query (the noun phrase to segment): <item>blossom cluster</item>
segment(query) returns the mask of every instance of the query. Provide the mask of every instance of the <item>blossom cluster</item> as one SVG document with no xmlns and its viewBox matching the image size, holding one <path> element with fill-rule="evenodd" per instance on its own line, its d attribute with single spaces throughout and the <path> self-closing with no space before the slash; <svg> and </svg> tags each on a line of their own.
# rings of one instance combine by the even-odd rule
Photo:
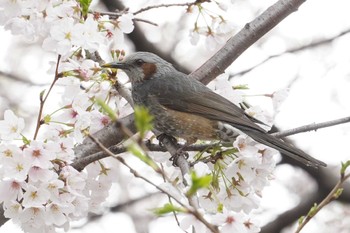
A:
<svg viewBox="0 0 350 233">
<path fill-rule="evenodd" d="M 193 27 L 190 31 L 190 41 L 192 45 L 197 45 L 201 38 L 205 38 L 205 43 L 206 47 L 210 50 L 214 50 L 223 45 L 226 41 L 232 34 L 234 30 L 234 24 L 223 16 L 222 14 L 214 14 L 212 10 L 213 6 L 211 5 L 207 11 L 205 4 L 198 4 L 193 6 L 188 9 L 188 14 L 196 15 L 196 20 Z M 223 1 L 220 2 L 216 1 L 218 7 L 218 11 L 224 12 L 227 11 L 228 7 L 227 3 Z"/>
<path fill-rule="evenodd" d="M 40 0 L 26 0 L 12 1 L 8 0 L 0 2 L 0 25 L 3 25 L 15 35 L 22 35 L 26 40 L 30 41 L 43 40 L 43 48 L 49 51 L 52 51 L 65 57 L 69 57 L 73 52 L 79 48 L 92 52 L 96 51 L 102 46 L 114 42 L 117 44 L 123 43 L 123 34 L 131 32 L 134 27 L 132 19 L 133 15 L 129 13 L 122 14 L 116 19 L 110 19 L 108 15 L 102 15 L 89 13 L 85 16 L 82 12 L 81 6 L 77 0 L 54 0 L 50 1 Z"/>
<path fill-rule="evenodd" d="M 101 205 L 106 199 L 111 186 L 114 169 L 110 164 L 105 164 L 103 160 L 89 165 L 82 171 L 78 171 L 71 165 L 75 158 L 74 147 L 77 143 L 81 143 L 87 134 L 92 134 L 110 123 L 109 117 L 103 114 L 96 103 L 96 99 L 109 100 L 113 98 L 110 94 L 111 84 L 109 80 L 101 78 L 104 74 L 94 72 L 94 67 L 99 66 L 96 62 L 87 59 L 75 60 L 70 59 L 65 62 L 61 62 L 58 72 L 67 74 L 57 80 L 57 84 L 62 88 L 60 108 L 52 113 L 43 116 L 39 139 L 30 140 L 22 134 L 25 127 L 23 119 L 18 117 L 10 110 L 5 110 L 4 119 L 0 121 L 0 201 L 3 205 L 5 217 L 10 218 L 16 223 L 20 225 L 25 232 L 55 232 L 56 227 L 68 229 L 71 221 L 86 217 L 88 212 L 95 212 L 101 210 Z M 118 99 L 114 98 L 112 102 L 118 103 Z"/>
<path fill-rule="evenodd" d="M 11 110 L 5 110 L 4 120 L 0 121 L 0 138 L 2 141 L 0 145 L 0 201 L 3 205 L 5 217 L 10 218 L 16 223 L 20 225 L 25 232 L 55 232 L 56 227 L 68 229 L 70 221 L 79 219 L 86 216 L 89 211 L 96 210 L 96 203 L 100 204 L 105 200 L 106 196 L 102 191 L 97 196 L 93 190 L 98 190 L 99 184 L 102 181 L 105 187 L 109 184 L 102 175 L 91 176 L 86 172 L 80 172 L 69 165 L 74 158 L 74 153 L 73 149 L 74 145 L 72 137 L 59 137 L 60 131 L 55 131 L 57 139 L 33 140 L 21 146 L 14 143 L 15 139 L 20 139 L 22 131 L 24 128 L 24 122 L 22 118 L 18 118 Z M 106 187 L 107 192 L 110 187 Z M 97 172 L 99 169 L 94 167 Z"/>
</svg>

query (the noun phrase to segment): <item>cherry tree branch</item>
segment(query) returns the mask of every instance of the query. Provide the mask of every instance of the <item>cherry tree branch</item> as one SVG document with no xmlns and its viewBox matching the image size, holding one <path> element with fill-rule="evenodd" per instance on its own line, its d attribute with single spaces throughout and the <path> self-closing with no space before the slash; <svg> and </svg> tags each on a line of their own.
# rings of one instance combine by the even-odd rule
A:
<svg viewBox="0 0 350 233">
<path fill-rule="evenodd" d="M 0 71 L 0 77 L 3 77 L 9 79 L 9 80 L 19 82 L 27 85 L 34 86 L 45 86 L 49 84 L 43 84 L 35 83 L 27 79 L 23 78 L 20 77 L 15 74 L 6 72 L 1 70 Z"/>
<path fill-rule="evenodd" d="M 58 55 L 56 66 L 54 79 L 53 80 L 46 94 L 44 91 L 41 93 L 40 94 L 40 104 L 38 116 L 37 120 L 36 127 L 33 139 L 35 140 L 37 136 L 41 125 L 43 124 L 42 119 L 42 115 L 44 106 L 47 99 L 53 87 L 59 78 L 59 76 L 58 69 L 61 57 L 61 55 Z"/>
<path fill-rule="evenodd" d="M 280 138 L 305 132 L 312 131 L 314 130 L 315 131 L 319 129 L 333 126 L 350 122 L 350 117 L 346 117 L 321 123 L 314 123 L 306 125 L 292 129 L 274 133 L 272 135 Z"/>
<path fill-rule="evenodd" d="M 298 227 L 295 233 L 299 233 L 303 228 L 318 212 L 332 201 L 335 200 L 341 195 L 342 191 L 342 186 L 345 181 L 350 178 L 350 172 L 349 174 L 345 174 L 345 170 L 346 168 L 344 164 L 341 170 L 340 179 L 331 191 L 327 196 L 327 197 L 323 199 L 321 203 L 317 205 L 316 204 L 311 208 L 306 216 L 302 218 L 302 219 L 299 223 Z M 350 160 L 346 163 L 349 164 L 346 166 L 349 166 L 350 162 Z"/>
<path fill-rule="evenodd" d="M 123 16 L 123 12 L 111 12 L 95 11 L 91 11 L 91 13 L 95 14 L 104 15 L 108 15 L 110 19 L 116 19 L 120 17 L 122 14 Z M 133 21 L 137 21 L 146 23 L 150 24 L 154 26 L 158 26 L 159 25 L 155 23 L 145 19 L 137 18 L 133 18 Z"/>
<path fill-rule="evenodd" d="M 155 26 L 157 26 L 159 25 L 155 23 L 145 19 L 139 18 L 135 18 L 132 20 L 145 23 Z"/>
<path fill-rule="evenodd" d="M 164 4 L 155 5 L 142 8 L 139 10 L 134 12 L 133 14 L 136 15 L 145 11 L 147 11 L 153 9 L 167 7 L 181 6 L 185 6 L 189 7 L 203 2 L 210 2 L 206 0 L 202 1 L 196 0 L 195 2 L 181 3 Z"/>
<path fill-rule="evenodd" d="M 272 221 L 268 223 L 262 227 L 260 233 L 282 232 L 283 229 L 292 223 L 302 215 L 309 210 L 310 206 L 314 203 L 322 200 L 317 190 L 314 190 L 313 192 L 307 195 L 304 196 L 306 197 L 301 198 L 300 203 L 298 203 L 298 205 L 291 209 L 284 212 L 279 215 Z"/>
</svg>

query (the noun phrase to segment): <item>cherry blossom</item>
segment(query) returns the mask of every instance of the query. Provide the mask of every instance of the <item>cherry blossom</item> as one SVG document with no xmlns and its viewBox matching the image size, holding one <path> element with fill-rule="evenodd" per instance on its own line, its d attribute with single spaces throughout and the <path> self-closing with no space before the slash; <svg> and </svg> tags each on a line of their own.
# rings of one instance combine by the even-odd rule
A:
<svg viewBox="0 0 350 233">
<path fill-rule="evenodd" d="M 258 224 L 256 220 L 252 220 L 250 216 L 243 213 L 239 212 L 230 211 L 225 208 L 224 208 L 222 213 L 218 213 L 212 216 L 211 217 L 211 222 L 216 225 L 218 225 L 221 233 L 229 233 L 233 232 L 248 233 L 256 233 L 260 231 L 260 228 L 256 225 Z"/>
<path fill-rule="evenodd" d="M 185 231 L 189 230 L 192 227 L 194 227 L 195 231 L 198 232 L 206 233 L 207 231 L 208 233 L 210 232 L 208 228 L 200 221 L 195 217 L 192 215 L 188 214 L 183 217 L 183 218 L 180 222 L 180 227 Z M 200 210 L 200 212 L 204 213 L 205 212 Z"/>
<path fill-rule="evenodd" d="M 24 121 L 23 119 L 18 117 L 10 110 L 6 110 L 4 114 L 4 120 L 0 120 L 0 139 L 7 140 L 19 139 L 21 133 L 25 126 Z"/>
<path fill-rule="evenodd" d="M 7 180 L 3 180 L 0 184 L 0 203 L 2 202 L 6 202 L 16 200 L 16 199 L 21 200 L 23 197 L 23 189 L 25 189 L 27 185 L 28 184 L 23 181 L 18 181 L 14 179 L 5 179 Z"/>
<path fill-rule="evenodd" d="M 51 151 L 45 148 L 44 144 L 40 142 L 36 141 L 32 141 L 29 147 L 25 148 L 23 151 L 24 156 L 29 159 L 30 159 L 31 163 L 32 166 L 36 166 L 45 169 L 50 168 L 54 165 L 50 161 L 56 158 L 55 151 Z"/>
<path fill-rule="evenodd" d="M 50 32 L 50 37 L 48 37 L 44 40 L 43 44 L 43 48 L 47 50 L 49 50 L 56 51 L 58 54 L 65 55 L 69 53 L 74 45 L 74 42 L 72 37 L 74 32 L 74 27 L 75 23 L 74 19 L 70 18 L 63 18 L 61 19 L 56 21 L 56 23 L 51 27 Z"/>
<path fill-rule="evenodd" d="M 32 185 L 28 185 L 27 189 L 26 187 L 26 192 L 24 193 L 22 205 L 25 207 L 42 207 L 48 200 L 50 196 L 50 192 L 44 189 L 40 189 Z"/>
</svg>

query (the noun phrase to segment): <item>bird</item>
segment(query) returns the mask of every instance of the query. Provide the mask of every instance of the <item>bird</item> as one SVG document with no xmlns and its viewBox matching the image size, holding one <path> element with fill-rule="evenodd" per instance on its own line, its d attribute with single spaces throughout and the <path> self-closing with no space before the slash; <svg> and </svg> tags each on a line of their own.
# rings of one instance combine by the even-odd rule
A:
<svg viewBox="0 0 350 233">
<path fill-rule="evenodd" d="M 257 142 L 277 150 L 283 154 L 288 156 L 308 166 L 318 167 L 322 166 L 327 167 L 325 163 L 312 157 L 300 149 L 285 142 L 281 139 L 275 137 L 259 126 L 262 122 L 245 113 L 244 110 L 222 96 L 216 93 L 199 81 L 175 69 L 174 66 L 157 55 L 149 52 L 135 52 L 123 58 L 121 61 L 113 62 L 102 65 L 103 68 L 108 68 L 121 69 L 126 73 L 130 80 L 132 97 L 135 105 L 146 107 L 154 118 L 154 128 L 164 134 L 170 136 L 185 139 L 187 144 L 191 144 L 199 140 L 219 140 L 227 142 L 233 142 L 238 135 L 245 134 Z"/>
</svg>

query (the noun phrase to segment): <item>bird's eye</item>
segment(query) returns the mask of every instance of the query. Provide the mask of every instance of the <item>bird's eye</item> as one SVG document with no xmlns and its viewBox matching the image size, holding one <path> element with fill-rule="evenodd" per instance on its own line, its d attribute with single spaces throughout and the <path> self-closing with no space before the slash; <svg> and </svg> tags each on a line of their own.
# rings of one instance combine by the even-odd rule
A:
<svg viewBox="0 0 350 233">
<path fill-rule="evenodd" d="M 138 66 L 142 66 L 144 63 L 145 62 L 141 59 L 137 59 L 136 61 L 135 59 L 135 64 Z"/>
</svg>

